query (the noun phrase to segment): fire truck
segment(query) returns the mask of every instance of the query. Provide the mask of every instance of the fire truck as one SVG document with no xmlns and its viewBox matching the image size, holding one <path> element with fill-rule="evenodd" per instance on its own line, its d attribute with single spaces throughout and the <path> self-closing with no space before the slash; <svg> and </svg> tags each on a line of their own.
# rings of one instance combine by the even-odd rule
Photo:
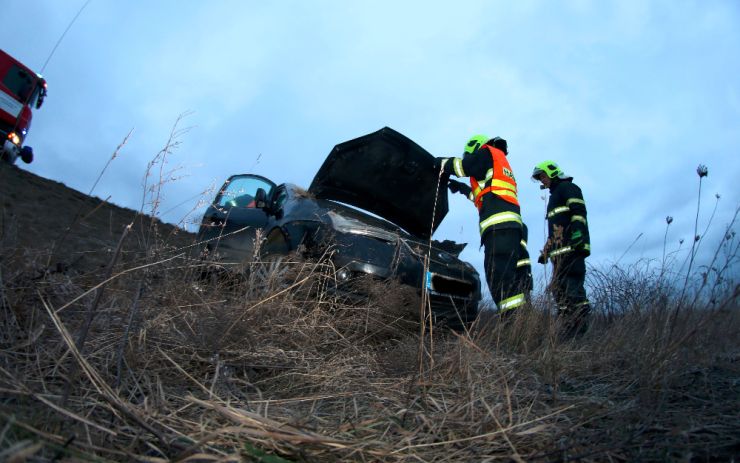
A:
<svg viewBox="0 0 740 463">
<path fill-rule="evenodd" d="M 47 85 L 45 79 L 34 72 L 0 48 L 0 156 L 2 160 L 13 164 L 19 156 L 25 163 L 31 163 L 33 159 L 33 152 L 31 147 L 22 145 L 30 127 L 32 116 L 32 108 L 40 108 L 47 94 Z"/>
</svg>

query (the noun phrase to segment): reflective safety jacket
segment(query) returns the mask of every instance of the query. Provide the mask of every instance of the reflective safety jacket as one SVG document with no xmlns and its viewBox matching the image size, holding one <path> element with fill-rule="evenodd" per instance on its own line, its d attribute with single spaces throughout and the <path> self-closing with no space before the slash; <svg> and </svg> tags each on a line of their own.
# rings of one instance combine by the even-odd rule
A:
<svg viewBox="0 0 740 463">
<path fill-rule="evenodd" d="M 489 230 L 512 228 L 521 228 L 522 222 L 517 194 L 517 186 L 513 172 L 505 155 L 501 150 L 485 144 L 472 154 L 467 154 L 462 158 L 445 158 L 442 163 L 444 172 L 459 177 L 469 177 L 472 191 L 468 196 L 476 205 L 479 211 L 479 227 L 481 238 Z"/>
<path fill-rule="evenodd" d="M 553 259 L 577 252 L 584 257 L 590 255 L 590 240 L 587 219 L 586 205 L 580 188 L 572 182 L 572 178 L 560 179 L 555 177 L 550 186 L 550 196 L 547 207 L 548 235 L 548 244 L 546 248 L 546 257 Z"/>
</svg>

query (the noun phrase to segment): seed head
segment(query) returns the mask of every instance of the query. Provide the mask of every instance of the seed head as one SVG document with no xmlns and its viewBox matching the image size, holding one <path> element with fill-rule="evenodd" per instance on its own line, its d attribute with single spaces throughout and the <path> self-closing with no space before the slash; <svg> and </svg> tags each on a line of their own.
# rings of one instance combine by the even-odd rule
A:
<svg viewBox="0 0 740 463">
<path fill-rule="evenodd" d="M 666 223 L 670 225 L 672 223 L 673 219 L 671 216 L 666 216 Z"/>
<path fill-rule="evenodd" d="M 680 239 L 679 242 L 680 245 L 682 245 L 684 241 L 684 239 Z"/>
<path fill-rule="evenodd" d="M 695 243 L 696 242 L 700 240 L 700 235 L 697 234 L 694 238 Z"/>
<path fill-rule="evenodd" d="M 715 195 L 716 199 L 720 199 L 721 197 L 719 193 L 716 193 Z"/>
<path fill-rule="evenodd" d="M 708 170 L 707 166 L 700 164 L 697 168 L 697 174 L 698 174 L 700 178 L 704 177 L 708 175 Z"/>
</svg>

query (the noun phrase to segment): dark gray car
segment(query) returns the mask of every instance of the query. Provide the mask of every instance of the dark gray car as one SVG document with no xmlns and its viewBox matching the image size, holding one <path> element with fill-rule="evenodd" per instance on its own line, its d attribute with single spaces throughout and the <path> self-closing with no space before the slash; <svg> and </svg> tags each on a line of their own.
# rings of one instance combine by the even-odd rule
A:
<svg viewBox="0 0 740 463">
<path fill-rule="evenodd" d="M 378 131 L 335 146 L 321 167 L 307 191 L 293 184 L 277 184 L 263 176 L 248 174 L 234 175 L 227 180 L 204 215 L 198 238 L 208 255 L 217 257 L 220 262 L 243 263 L 253 259 L 256 251 L 263 254 L 285 254 L 298 249 L 312 256 L 329 255 L 337 271 L 336 278 L 339 282 L 349 282 L 358 276 L 368 275 L 384 279 L 392 278 L 421 292 L 427 290 L 436 321 L 454 325 L 475 320 L 481 295 L 479 275 L 473 266 L 457 257 L 466 245 L 447 241 L 429 240 L 448 211 L 446 178 L 440 179 L 434 169 L 434 157 L 405 136 L 387 127 Z M 429 255 L 429 266 L 425 271 L 424 259 Z"/>
</svg>

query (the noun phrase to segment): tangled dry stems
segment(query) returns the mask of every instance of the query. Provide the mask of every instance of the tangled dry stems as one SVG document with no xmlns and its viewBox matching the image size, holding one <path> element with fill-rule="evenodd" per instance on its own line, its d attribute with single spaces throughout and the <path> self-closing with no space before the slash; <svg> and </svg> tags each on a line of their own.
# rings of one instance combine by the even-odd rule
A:
<svg viewBox="0 0 740 463">
<path fill-rule="evenodd" d="M 619 303 L 641 310 L 610 310 L 598 318 L 585 338 L 561 343 L 541 300 L 505 326 L 486 311 L 469 331 L 458 333 L 440 329 L 424 336 L 425 355 L 419 355 L 419 299 L 390 282 L 362 281 L 362 298 L 338 292 L 327 262 L 308 262 L 293 256 L 248 265 L 205 279 L 202 264 L 185 259 L 181 248 L 163 248 L 123 258 L 113 269 L 114 278 L 101 288 L 100 273 L 50 272 L 41 268 L 42 258 L 11 252 L 3 253 L 0 371 L 1 456 L 44 462 L 61 457 L 77 460 L 202 461 L 359 461 L 485 461 L 502 458 L 522 461 L 711 459 L 724 458 L 739 452 L 737 294 L 727 295 L 729 303 L 720 310 L 689 310 L 672 321 L 670 308 L 622 283 L 620 290 L 631 298 Z M 96 292 L 104 290 L 85 345 L 76 347 L 74 341 Z M 602 275 L 607 286 L 621 285 Z"/>
</svg>

